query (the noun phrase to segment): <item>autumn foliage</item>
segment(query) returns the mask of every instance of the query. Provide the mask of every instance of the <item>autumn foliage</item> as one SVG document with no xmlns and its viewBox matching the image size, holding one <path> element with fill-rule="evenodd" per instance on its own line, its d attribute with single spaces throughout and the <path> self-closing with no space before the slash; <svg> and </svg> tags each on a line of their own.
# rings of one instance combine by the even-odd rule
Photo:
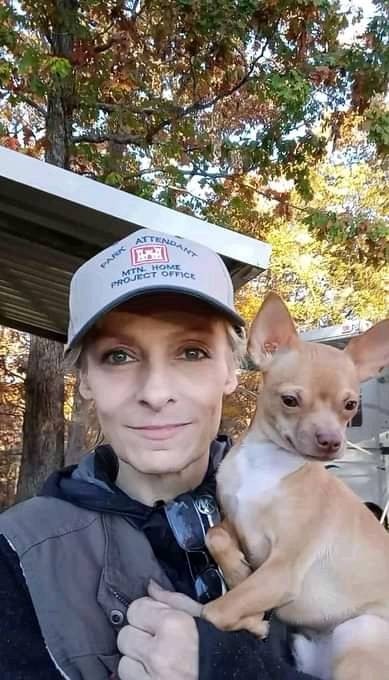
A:
<svg viewBox="0 0 389 680">
<path fill-rule="evenodd" d="M 372 15 L 366 18 L 356 9 L 344 10 L 336 0 L 212 0 L 41 0 L 1 0 L 0 5 L 0 144 L 19 152 L 32 155 L 96 180 L 270 242 L 274 253 L 271 269 L 238 295 L 242 312 L 251 319 L 266 289 L 275 288 L 284 294 L 301 326 L 332 322 L 355 315 L 378 319 L 387 313 L 388 202 L 386 188 L 388 181 L 389 114 L 386 97 L 389 77 L 388 31 L 389 21 L 387 0 L 375 0 Z M 28 351 L 28 338 L 4 329 L 1 336 L 0 450 L 20 450 L 23 413 L 23 383 Z M 246 424 L 252 405 L 248 398 L 255 376 L 244 375 L 250 390 L 237 392 L 228 427 L 235 431 Z M 66 402 L 65 416 L 71 419 L 71 401 Z"/>
</svg>

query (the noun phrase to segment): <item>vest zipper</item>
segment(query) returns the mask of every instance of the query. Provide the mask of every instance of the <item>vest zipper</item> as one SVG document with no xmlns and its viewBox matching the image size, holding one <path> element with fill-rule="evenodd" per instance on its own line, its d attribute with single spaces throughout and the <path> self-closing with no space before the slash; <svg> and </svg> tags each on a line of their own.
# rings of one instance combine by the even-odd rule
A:
<svg viewBox="0 0 389 680">
<path fill-rule="evenodd" d="M 112 593 L 116 599 L 122 603 L 127 609 L 130 604 L 130 601 L 121 594 L 116 591 L 112 591 Z"/>
</svg>

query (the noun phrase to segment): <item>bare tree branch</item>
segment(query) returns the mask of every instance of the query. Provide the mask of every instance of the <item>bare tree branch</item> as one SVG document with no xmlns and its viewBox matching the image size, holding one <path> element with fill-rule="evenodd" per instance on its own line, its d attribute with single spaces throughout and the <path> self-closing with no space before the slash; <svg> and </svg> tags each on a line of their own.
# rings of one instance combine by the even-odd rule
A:
<svg viewBox="0 0 389 680">
<path fill-rule="evenodd" d="M 213 173 L 202 170 L 194 166 L 192 170 L 182 170 L 182 173 L 191 177 L 200 176 L 205 178 L 214 179 L 235 179 L 247 175 L 250 171 L 254 170 L 254 166 L 250 166 L 250 167 L 243 171 L 230 173 L 231 172 L 217 172 Z"/>
<path fill-rule="evenodd" d="M 19 417 L 23 414 L 24 410 L 24 408 L 23 407 L 19 407 L 15 404 L 16 405 L 12 404 L 12 406 L 6 407 L 2 407 L 0 410 L 0 416 L 3 417 L 5 416 L 10 417 Z"/>
<path fill-rule="evenodd" d="M 253 166 L 244 171 L 235 173 L 222 172 L 210 173 L 206 171 L 203 171 L 195 167 L 191 170 L 186 171 L 182 169 L 182 173 L 191 177 L 197 176 L 212 179 L 226 179 L 233 180 L 246 175 L 255 168 Z M 309 213 L 311 209 L 299 206 L 281 198 L 273 193 L 272 190 L 261 190 L 249 183 L 245 184 L 259 195 L 263 196 L 268 200 L 286 204 L 294 209 L 304 213 Z"/>
<path fill-rule="evenodd" d="M 207 205 L 209 202 L 208 200 L 195 194 L 188 190 L 182 187 L 172 185 L 168 185 L 167 188 L 180 193 L 184 193 L 194 198 L 194 199 Z"/>
<path fill-rule="evenodd" d="M 137 13 L 137 11 L 140 5 L 140 0 L 134 0 L 133 6 L 129 8 L 132 15 L 136 15 Z"/>
<path fill-rule="evenodd" d="M 149 181 L 148 183 L 158 188 L 163 189 L 169 189 L 178 193 L 182 193 L 186 194 L 190 196 L 196 200 L 203 203 L 207 205 L 209 201 L 208 200 L 193 193 L 187 189 L 183 187 L 167 184 L 168 185 L 156 183 L 158 182 Z"/>
<path fill-rule="evenodd" d="M 253 61 L 243 77 L 233 86 L 230 89 L 220 93 L 209 100 L 204 102 L 198 102 L 186 107 L 184 115 L 203 110 L 212 106 L 222 99 L 224 99 L 230 96 L 242 87 L 248 80 L 252 74 L 256 66 L 262 57 L 266 46 L 266 44 L 261 52 Z"/>
<path fill-rule="evenodd" d="M 100 54 L 104 52 L 109 50 L 114 44 L 118 42 L 117 38 L 116 38 L 112 36 L 112 37 L 107 40 L 107 42 L 102 44 L 95 47 L 93 47 L 93 54 Z"/>
<path fill-rule="evenodd" d="M 147 116 L 155 114 L 156 110 L 152 108 L 137 109 L 129 104 L 119 103 L 115 103 L 99 102 L 94 106 L 90 108 L 98 108 L 103 111 L 109 113 L 115 112 L 119 111 L 123 109 L 137 115 L 143 116 Z"/>
<path fill-rule="evenodd" d="M 157 174 L 157 173 L 162 174 L 166 172 L 166 168 L 145 168 L 133 173 L 127 173 L 123 175 L 123 180 L 130 180 L 150 174 L 150 175 Z M 87 170 L 80 172 L 76 170 L 77 174 L 99 181 L 102 181 L 102 176 L 97 175 Z"/>
<path fill-rule="evenodd" d="M 145 138 L 139 135 L 115 133 L 110 133 L 88 133 L 73 136 L 71 140 L 73 144 L 86 143 L 95 143 L 97 144 L 107 142 L 112 142 L 125 145 L 131 145 L 141 147 L 145 147 Z"/>
<path fill-rule="evenodd" d="M 139 18 L 144 12 L 147 8 L 147 3 L 143 1 L 143 5 L 141 7 L 141 0 L 135 0 L 133 5 L 130 9 L 130 10 L 132 14 L 132 19 L 139 19 Z"/>
<path fill-rule="evenodd" d="M 221 172 L 212 173 L 195 168 L 191 170 L 181 170 L 182 174 L 191 177 L 202 177 L 210 179 L 223 179 L 234 180 L 246 175 L 255 168 L 251 167 L 244 171 L 235 173 Z M 306 214 L 310 214 L 310 208 L 299 206 L 274 194 L 271 190 L 259 189 L 248 182 L 245 184 L 257 194 L 262 196 L 268 200 L 287 205 L 291 208 Z M 184 193 L 205 204 L 209 204 L 209 200 L 195 194 L 184 187 L 173 185 L 167 185 L 159 183 L 150 179 L 146 183 L 161 189 L 169 189 L 180 193 Z M 128 180 L 135 179 L 144 175 L 163 174 L 168 170 L 162 168 L 150 168 L 140 170 L 136 173 L 126 174 L 122 180 Z M 102 182 L 102 178 L 87 171 L 78 173 L 91 179 Z"/>
<path fill-rule="evenodd" d="M 5 369 L 6 375 L 7 376 L 14 378 L 19 382 L 16 383 L 14 382 L 8 384 L 14 384 L 12 385 L 19 384 L 23 384 L 26 377 L 13 371 L 6 367 Z"/>
<path fill-rule="evenodd" d="M 44 106 L 36 102 L 28 96 L 26 95 L 22 95 L 18 94 L 19 99 L 24 103 L 33 108 L 44 117 L 46 116 L 46 110 Z"/>
<path fill-rule="evenodd" d="M 174 107 L 172 115 L 162 121 L 152 128 L 144 137 L 129 134 L 113 133 L 91 133 L 73 137 L 73 143 L 78 143 L 82 142 L 91 143 L 101 143 L 111 141 L 120 144 L 128 144 L 141 147 L 147 145 L 151 145 L 156 134 L 176 121 L 194 113 L 197 113 L 213 106 L 218 102 L 229 97 L 237 91 L 248 81 L 260 59 L 263 57 L 267 44 L 265 43 L 260 53 L 253 61 L 243 77 L 230 88 L 228 90 L 220 92 L 212 98 L 204 100 L 199 100 L 186 107 Z M 154 111 L 148 109 L 148 116 Z"/>
<path fill-rule="evenodd" d="M 112 21 L 105 29 L 100 32 L 94 33 L 93 35 L 94 39 L 103 37 L 104 36 L 115 26 L 114 21 Z"/>
<path fill-rule="evenodd" d="M 225 91 L 220 92 L 212 98 L 207 100 L 200 100 L 186 107 L 177 109 L 176 115 L 159 123 L 157 126 L 148 133 L 147 138 L 150 140 L 160 131 L 169 125 L 175 120 L 180 119 L 188 115 L 202 111 L 213 106 L 222 99 L 226 99 L 238 90 L 248 81 L 256 66 L 262 58 L 268 43 L 265 42 L 260 53 L 252 62 L 250 66 L 242 78 L 229 89 Z"/>
</svg>

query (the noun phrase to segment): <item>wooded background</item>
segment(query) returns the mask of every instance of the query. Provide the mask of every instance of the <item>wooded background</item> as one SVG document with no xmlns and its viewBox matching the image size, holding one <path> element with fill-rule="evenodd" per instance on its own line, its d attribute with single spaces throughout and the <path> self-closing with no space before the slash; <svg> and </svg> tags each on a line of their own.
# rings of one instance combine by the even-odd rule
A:
<svg viewBox="0 0 389 680">
<path fill-rule="evenodd" d="M 359 317 L 375 321 L 388 315 L 388 270 L 389 28 L 388 0 L 358 3 L 323 0 L 133 0 L 39 0 L 25 1 L 0 0 L 0 144 L 12 149 L 160 203 L 269 242 L 273 248 L 271 268 L 237 294 L 240 311 L 250 321 L 267 289 L 277 290 L 285 297 L 301 329 Z M 77 395 L 75 376 L 63 376 L 61 344 L 0 327 L 0 509 L 31 495 L 54 467 L 76 460 L 94 436 L 93 424 L 85 425 L 85 408 Z M 253 407 L 252 393 L 259 378 L 254 372 L 244 372 L 237 392 L 225 405 L 223 428 L 234 434 L 246 426 Z"/>
</svg>

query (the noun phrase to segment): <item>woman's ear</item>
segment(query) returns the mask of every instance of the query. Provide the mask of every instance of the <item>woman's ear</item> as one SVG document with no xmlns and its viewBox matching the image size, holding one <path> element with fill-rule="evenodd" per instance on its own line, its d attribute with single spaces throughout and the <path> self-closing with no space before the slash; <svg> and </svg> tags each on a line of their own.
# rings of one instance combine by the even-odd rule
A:
<svg viewBox="0 0 389 680">
<path fill-rule="evenodd" d="M 228 395 L 232 394 L 235 390 L 238 384 L 238 379 L 235 365 L 230 365 L 229 368 L 224 388 L 224 395 Z"/>
<path fill-rule="evenodd" d="M 87 400 L 91 400 L 93 397 L 92 391 L 89 384 L 87 371 L 82 369 L 81 370 L 80 374 L 79 387 L 79 391 L 83 399 Z"/>
</svg>

